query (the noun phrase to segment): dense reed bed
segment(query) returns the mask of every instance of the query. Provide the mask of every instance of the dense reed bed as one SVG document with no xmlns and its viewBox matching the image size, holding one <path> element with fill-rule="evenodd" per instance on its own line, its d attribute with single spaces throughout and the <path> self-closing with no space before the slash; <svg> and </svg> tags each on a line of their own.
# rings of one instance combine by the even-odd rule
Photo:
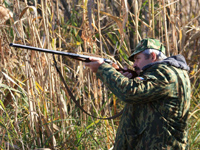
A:
<svg viewBox="0 0 200 150">
<path fill-rule="evenodd" d="M 185 56 L 190 67 L 191 67 L 190 76 L 192 84 L 191 105 L 188 125 L 189 129 L 189 141 L 191 150 L 200 148 L 200 89 L 199 78 L 200 70 L 199 66 L 200 46 L 199 37 L 200 39 L 200 15 L 199 11 L 200 7 L 200 0 L 128 0 L 75 0 L 37 0 L 0 0 L 0 115 L 0 149 L 7 149 L 61 149 L 111 149 L 113 145 L 117 126 L 120 118 L 114 119 L 109 121 L 96 119 L 88 116 L 75 106 L 55 69 L 53 59 L 51 54 L 42 53 L 9 47 L 11 42 L 43 48 L 89 55 L 96 55 L 113 60 L 120 65 L 131 67 L 131 63 L 127 59 L 140 39 L 147 37 L 152 37 L 160 39 L 166 46 L 168 56 L 174 55 L 179 53 Z M 98 117 L 108 117 L 117 113 L 123 109 L 123 103 L 114 96 L 89 70 L 85 68 L 83 63 L 66 57 L 56 56 L 59 68 L 64 76 L 68 86 L 76 98 L 86 111 Z"/>
</svg>

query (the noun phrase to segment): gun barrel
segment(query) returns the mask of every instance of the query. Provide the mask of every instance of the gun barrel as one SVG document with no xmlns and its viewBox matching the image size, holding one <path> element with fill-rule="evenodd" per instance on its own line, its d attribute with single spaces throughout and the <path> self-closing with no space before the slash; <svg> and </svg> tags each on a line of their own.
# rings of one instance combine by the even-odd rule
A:
<svg viewBox="0 0 200 150">
<path fill-rule="evenodd" d="M 10 46 L 19 48 L 23 48 L 25 49 L 37 51 L 42 52 L 55 54 L 67 56 L 78 60 L 86 62 L 90 62 L 89 57 L 91 56 L 84 55 L 80 55 L 78 54 L 65 52 L 53 50 L 40 48 L 29 46 L 24 45 L 20 44 L 10 43 Z M 106 63 L 112 63 L 112 61 L 111 60 L 102 58 Z"/>
</svg>

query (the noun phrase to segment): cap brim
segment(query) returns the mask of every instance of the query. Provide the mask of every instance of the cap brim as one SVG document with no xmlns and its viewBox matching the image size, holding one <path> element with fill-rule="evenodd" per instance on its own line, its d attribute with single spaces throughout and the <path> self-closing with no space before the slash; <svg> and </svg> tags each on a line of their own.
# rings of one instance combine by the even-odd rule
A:
<svg viewBox="0 0 200 150">
<path fill-rule="evenodd" d="M 139 51 L 140 52 L 136 51 L 138 52 L 133 52 L 129 58 L 127 58 L 131 61 L 134 61 L 134 55 L 138 54 L 139 53 L 141 52 Z"/>
</svg>

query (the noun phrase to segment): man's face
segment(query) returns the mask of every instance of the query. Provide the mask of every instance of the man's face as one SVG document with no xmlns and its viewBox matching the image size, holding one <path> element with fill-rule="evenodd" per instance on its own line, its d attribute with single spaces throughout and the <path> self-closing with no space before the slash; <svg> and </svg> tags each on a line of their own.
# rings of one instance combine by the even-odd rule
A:
<svg viewBox="0 0 200 150">
<path fill-rule="evenodd" d="M 140 73 L 142 68 L 148 64 L 154 62 L 151 55 L 148 60 L 142 52 L 139 53 L 134 56 L 134 63 L 133 68 L 134 66 L 135 70 L 137 73 L 138 75 Z"/>
</svg>

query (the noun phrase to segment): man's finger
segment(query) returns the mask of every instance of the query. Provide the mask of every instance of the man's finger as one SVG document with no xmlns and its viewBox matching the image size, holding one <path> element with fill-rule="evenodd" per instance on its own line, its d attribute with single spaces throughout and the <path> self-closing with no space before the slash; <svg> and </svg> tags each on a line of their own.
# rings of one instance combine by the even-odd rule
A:
<svg viewBox="0 0 200 150">
<path fill-rule="evenodd" d="M 132 73 L 130 73 L 125 77 L 132 78 L 133 74 L 132 76 Z"/>
<path fill-rule="evenodd" d="M 125 77 L 130 78 L 132 78 L 133 75 L 131 74 L 133 73 L 125 72 L 123 73 L 122 73 Z"/>
<path fill-rule="evenodd" d="M 126 76 L 130 73 L 128 72 L 124 72 L 123 75 Z"/>
</svg>

